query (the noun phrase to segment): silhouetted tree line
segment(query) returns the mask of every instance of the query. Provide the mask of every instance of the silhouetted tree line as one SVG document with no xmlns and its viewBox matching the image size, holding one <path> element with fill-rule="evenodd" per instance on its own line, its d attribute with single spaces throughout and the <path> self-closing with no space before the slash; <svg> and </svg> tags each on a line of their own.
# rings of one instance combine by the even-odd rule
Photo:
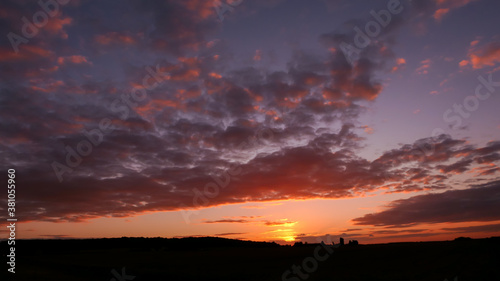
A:
<svg viewBox="0 0 500 281">
<path fill-rule="evenodd" d="M 320 243 L 316 243 L 300 242 L 295 242 L 293 246 L 294 247 L 312 246 L 316 246 L 321 244 Z M 349 240 L 348 245 L 353 246 L 359 245 L 359 242 L 356 240 Z M 344 246 L 344 239 L 341 237 L 340 236 L 339 242 L 340 246 Z M 335 245 L 334 241 L 333 243 L 332 241 L 332 245 Z"/>
<path fill-rule="evenodd" d="M 20 240 L 19 244 L 25 249 L 35 252 L 43 252 L 70 253 L 82 250 L 86 251 L 116 249 L 128 249 L 133 251 L 164 250 L 191 250 L 211 248 L 261 248 L 280 247 L 280 245 L 274 242 L 256 242 L 214 237 L 199 237 L 177 238 L 146 238 L 142 237 L 138 238 L 126 237 L 120 238 L 81 239 L 55 239 L 45 240 L 41 239 L 29 240 Z M 6 242 L 0 242 L 1 248 L 8 246 Z M 6 253 L 6 249 L 2 252 Z"/>
</svg>

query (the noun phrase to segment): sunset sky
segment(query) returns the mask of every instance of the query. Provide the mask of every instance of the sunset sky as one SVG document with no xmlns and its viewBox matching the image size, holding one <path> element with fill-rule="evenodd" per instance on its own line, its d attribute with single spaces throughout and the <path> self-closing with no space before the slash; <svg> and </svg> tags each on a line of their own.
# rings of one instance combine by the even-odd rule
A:
<svg viewBox="0 0 500 281">
<path fill-rule="evenodd" d="M 449 240 L 460 236 L 483 237 L 500 236 L 500 2 L 495 0 L 306 0 L 177 0 L 139 1 L 42 0 L 45 6 L 26 0 L 9 0 L 0 3 L 0 166 L 6 182 L 8 168 L 16 169 L 17 238 L 73 238 L 137 236 L 152 237 L 214 236 L 286 243 L 300 242 L 337 241 L 340 236 L 367 244 L 403 241 Z M 0 198 L 0 238 L 7 238 L 7 184 Z"/>
</svg>

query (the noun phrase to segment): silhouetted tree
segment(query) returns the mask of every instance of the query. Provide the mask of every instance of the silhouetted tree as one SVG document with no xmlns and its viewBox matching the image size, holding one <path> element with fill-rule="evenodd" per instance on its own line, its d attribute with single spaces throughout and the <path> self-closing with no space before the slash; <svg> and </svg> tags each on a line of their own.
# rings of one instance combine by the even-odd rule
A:
<svg viewBox="0 0 500 281">
<path fill-rule="evenodd" d="M 357 240 L 353 240 L 351 241 L 350 239 L 348 245 L 353 246 L 358 245 L 359 244 Z"/>
</svg>

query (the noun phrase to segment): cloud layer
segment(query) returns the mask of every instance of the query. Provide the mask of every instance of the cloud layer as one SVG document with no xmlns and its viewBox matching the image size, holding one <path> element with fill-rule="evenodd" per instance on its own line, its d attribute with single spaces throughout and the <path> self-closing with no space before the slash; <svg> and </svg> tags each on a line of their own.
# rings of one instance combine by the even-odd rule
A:
<svg viewBox="0 0 500 281">
<path fill-rule="evenodd" d="M 500 181 L 496 181 L 463 190 L 452 190 L 441 193 L 415 196 L 408 199 L 397 200 L 391 203 L 386 210 L 373 214 L 369 214 L 353 220 L 356 225 L 395 226 L 402 226 L 420 223 L 466 222 L 489 221 L 496 221 L 500 220 L 500 211 L 496 207 L 500 202 Z M 469 228 L 460 228 L 452 230 L 462 231 L 469 230 Z"/>
<path fill-rule="evenodd" d="M 0 112 L 2 169 L 15 168 L 18 172 L 19 218 L 25 221 L 78 221 L 105 216 L 124 217 L 148 212 L 179 210 L 253 201 L 355 197 L 371 192 L 393 192 L 442 191 L 455 187 L 449 183 L 453 176 L 470 172 L 487 177 L 498 172 L 500 143 L 493 141 L 483 146 L 475 146 L 447 135 L 423 138 L 382 153 L 376 160 L 368 160 L 358 155 L 365 144 L 366 133 L 373 134 L 373 128 L 359 122 L 359 117 L 383 94 L 385 85 L 381 75 L 402 69 L 408 61 L 395 55 L 396 36 L 403 25 L 419 16 L 431 17 L 438 7 L 457 8 L 466 4 L 457 5 L 447 1 L 424 1 L 414 4 L 407 20 L 398 17 L 361 51 L 352 65 L 340 49 L 341 42 L 353 40 L 353 30 L 345 26 L 316 36 L 322 52 L 311 52 L 295 47 L 282 69 L 256 66 L 265 59 L 263 51 L 253 49 L 248 64 L 241 64 L 227 42 L 217 37 L 222 25 L 210 1 L 195 0 L 169 1 L 122 1 L 119 6 L 81 1 L 59 7 L 59 12 L 27 42 L 19 44 L 17 53 L 6 36 L 0 42 L 1 77 L 0 92 Z M 23 36 L 23 15 L 30 19 L 41 7 L 9 1 L 1 5 L 0 31 L 4 34 L 12 32 Z M 391 225 L 425 221 L 428 214 L 423 213 L 411 220 L 395 216 L 396 212 L 388 211 L 354 220 L 359 224 Z M 470 56 L 471 64 L 476 68 L 498 62 L 493 44 Z M 448 191 L 411 200 L 408 205 L 423 206 L 423 201 L 466 191 Z M 237 7 L 246 15 L 253 13 L 254 5 L 266 7 L 279 4 L 258 1 L 253 5 Z M 470 212 L 468 219 L 481 216 L 487 221 L 488 214 Z M 421 61 L 422 74 L 429 67 L 430 61 Z M 398 210 L 405 207 L 398 201 L 389 207 Z M 483 200 L 477 188 L 467 191 Z M 493 190 L 486 184 L 481 190 Z M 246 221 L 217 221 L 242 223 Z"/>
</svg>

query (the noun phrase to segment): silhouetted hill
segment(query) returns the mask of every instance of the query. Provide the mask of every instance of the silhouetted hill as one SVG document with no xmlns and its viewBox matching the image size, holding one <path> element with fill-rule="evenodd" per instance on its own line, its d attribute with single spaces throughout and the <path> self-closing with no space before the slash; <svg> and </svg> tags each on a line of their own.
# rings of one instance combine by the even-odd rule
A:
<svg viewBox="0 0 500 281">
<path fill-rule="evenodd" d="M 457 239 L 453 241 L 400 243 L 361 245 L 324 249 L 321 245 L 311 244 L 298 247 L 280 246 L 274 243 L 245 241 L 211 237 L 170 239 L 160 238 L 127 238 L 72 240 L 16 240 L 16 279 L 12 279 L 12 274 L 6 272 L 6 262 L 0 276 L 0 280 L 70 280 L 74 281 L 85 280 L 123 281 L 186 280 L 254 280 L 263 281 L 267 280 L 312 281 L 316 280 L 389 281 L 403 280 L 407 281 L 416 280 L 442 281 L 446 278 L 451 281 L 456 277 L 461 281 L 483 281 L 500 280 L 500 237 L 483 239 Z M 282 275 L 288 270 L 292 271 L 300 265 L 305 275 L 304 266 L 315 269 L 307 274 L 307 278 L 300 278 L 295 274 Z M 6 242 L 2 241 L 0 247 L 5 261 L 7 251 Z M 323 256 L 329 251 L 333 251 L 326 259 L 319 261 L 316 257 L 318 253 Z M 125 274 L 134 279 L 117 278 L 115 274 Z"/>
<path fill-rule="evenodd" d="M 170 250 L 189 250 L 209 248 L 236 247 L 279 247 L 277 243 L 247 241 L 223 238 L 215 237 L 197 237 L 175 238 L 163 238 L 124 237 L 120 238 L 79 239 L 45 239 L 23 240 L 18 240 L 19 245 L 31 249 L 35 249 L 39 252 L 63 253 L 70 253 L 76 251 L 80 251 L 121 249 L 126 248 L 132 251 L 138 251 L 155 249 Z M 2 249 L 2 253 L 6 253 L 6 249 Z M 4 242 L 0 245 L 6 246 Z"/>
</svg>

